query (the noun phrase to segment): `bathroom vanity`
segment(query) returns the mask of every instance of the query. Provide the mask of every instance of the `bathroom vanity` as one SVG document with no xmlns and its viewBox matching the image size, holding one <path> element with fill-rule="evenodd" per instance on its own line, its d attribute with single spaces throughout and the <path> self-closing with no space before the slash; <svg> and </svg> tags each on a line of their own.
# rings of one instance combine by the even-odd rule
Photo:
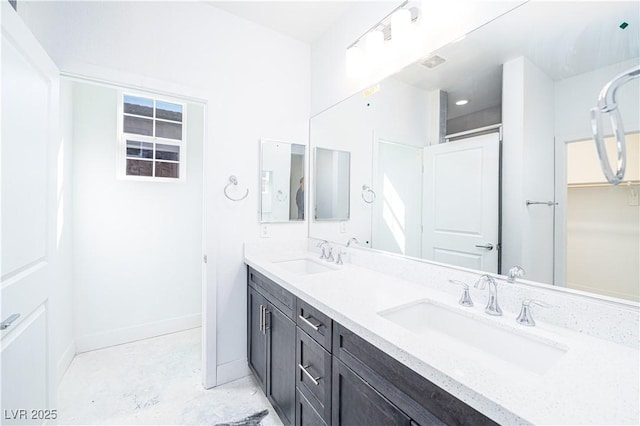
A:
<svg viewBox="0 0 640 426">
<path fill-rule="evenodd" d="M 394 359 L 342 325 L 249 266 L 247 271 L 248 281 L 248 357 L 250 367 L 265 393 L 285 424 L 311 425 L 332 424 L 382 424 L 415 425 L 465 424 L 484 425 L 496 423 Z M 303 263 L 311 262 L 306 260 L 294 260 Z"/>
<path fill-rule="evenodd" d="M 633 331 L 634 320 L 637 326 L 637 312 L 549 291 L 512 284 L 496 279 L 505 315 L 494 318 L 483 313 L 488 294 L 472 287 L 473 308 L 457 304 L 461 289 L 447 282 L 451 278 L 472 284 L 479 274 L 455 268 L 413 261 L 387 254 L 349 247 L 345 266 L 320 260 L 314 241 L 295 243 L 245 245 L 248 287 L 248 364 L 284 424 L 306 425 L 375 424 L 634 424 L 640 421 L 639 408 L 637 331 Z M 515 322 L 522 297 L 541 299 L 555 306 L 544 313 L 534 308 L 537 325 L 529 328 Z M 584 318 L 595 315 L 603 326 L 591 328 Z"/>
</svg>

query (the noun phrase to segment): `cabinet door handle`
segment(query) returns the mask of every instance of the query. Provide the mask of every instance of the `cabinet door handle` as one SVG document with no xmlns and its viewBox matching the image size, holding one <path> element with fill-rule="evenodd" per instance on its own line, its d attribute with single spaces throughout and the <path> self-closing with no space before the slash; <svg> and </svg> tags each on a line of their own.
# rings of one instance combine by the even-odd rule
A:
<svg viewBox="0 0 640 426">
<path fill-rule="evenodd" d="M 264 320 L 263 313 L 264 308 L 263 305 L 260 305 L 259 325 L 259 331 L 263 331 L 264 324 L 263 321 Z"/>
<path fill-rule="evenodd" d="M 270 314 L 270 313 L 265 306 L 263 313 L 264 318 L 263 321 L 263 334 L 266 334 L 267 326 L 267 315 Z"/>
<path fill-rule="evenodd" d="M 319 381 L 317 381 L 321 379 L 321 377 L 315 377 L 310 374 L 307 370 L 307 369 L 309 366 L 310 365 L 305 365 L 299 364 L 298 366 L 301 371 L 317 386 L 319 385 Z"/>
<path fill-rule="evenodd" d="M 307 318 L 302 315 L 299 315 L 299 318 L 316 331 L 319 331 L 320 327 L 324 324 L 320 323 L 317 325 L 308 320 L 313 317 L 311 317 L 311 316 Z"/>
</svg>

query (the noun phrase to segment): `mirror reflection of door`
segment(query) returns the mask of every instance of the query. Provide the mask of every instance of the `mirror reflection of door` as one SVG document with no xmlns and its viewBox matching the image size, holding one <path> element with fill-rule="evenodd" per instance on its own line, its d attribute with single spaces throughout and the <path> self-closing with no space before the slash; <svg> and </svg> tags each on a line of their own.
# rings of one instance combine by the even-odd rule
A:
<svg viewBox="0 0 640 426">
<path fill-rule="evenodd" d="M 640 133 L 634 133 L 626 136 L 627 150 L 627 170 L 625 174 L 625 182 L 615 186 L 606 182 L 602 173 L 592 139 L 569 143 L 566 152 L 567 161 L 566 248 L 566 287 L 639 302 L 640 280 L 640 210 L 639 203 L 640 181 Z M 609 137 L 606 141 L 610 159 L 616 158 L 615 141 Z"/>
<path fill-rule="evenodd" d="M 453 265 L 496 273 L 499 267 L 499 214 L 499 154 L 500 136 L 497 132 L 431 146 L 425 148 L 425 160 L 423 210 L 424 231 L 422 249 L 422 258 Z"/>
</svg>

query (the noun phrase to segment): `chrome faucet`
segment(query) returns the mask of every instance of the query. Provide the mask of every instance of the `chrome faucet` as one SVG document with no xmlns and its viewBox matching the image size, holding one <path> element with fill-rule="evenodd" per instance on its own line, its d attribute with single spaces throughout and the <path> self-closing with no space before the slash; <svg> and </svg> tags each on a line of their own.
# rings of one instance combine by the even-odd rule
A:
<svg viewBox="0 0 640 426">
<path fill-rule="evenodd" d="M 326 253 L 325 249 L 328 245 L 329 244 L 327 240 L 321 240 L 316 246 L 316 247 L 321 249 L 321 254 L 320 259 L 328 259 L 328 255 Z"/>
<path fill-rule="evenodd" d="M 530 305 L 536 305 L 542 307 L 549 308 L 554 306 L 541 301 L 530 299 L 525 299 L 522 303 L 521 311 L 516 320 L 519 324 L 527 326 L 535 326 L 535 322 L 531 314 Z"/>
<path fill-rule="evenodd" d="M 354 237 L 353 237 L 349 239 L 346 245 L 346 247 L 349 247 L 352 243 L 356 243 L 354 244 L 359 245 L 359 241 Z"/>
<path fill-rule="evenodd" d="M 485 311 L 488 314 L 494 316 L 502 316 L 502 311 L 498 303 L 497 294 L 497 285 L 495 281 L 490 275 L 484 274 L 475 283 L 474 287 L 484 291 L 487 283 L 489 283 L 489 299 Z"/>
<path fill-rule="evenodd" d="M 516 265 L 509 269 L 508 273 L 508 277 L 507 281 L 510 283 L 515 283 L 517 278 L 524 276 L 525 272 L 525 270 L 520 266 Z"/>
</svg>

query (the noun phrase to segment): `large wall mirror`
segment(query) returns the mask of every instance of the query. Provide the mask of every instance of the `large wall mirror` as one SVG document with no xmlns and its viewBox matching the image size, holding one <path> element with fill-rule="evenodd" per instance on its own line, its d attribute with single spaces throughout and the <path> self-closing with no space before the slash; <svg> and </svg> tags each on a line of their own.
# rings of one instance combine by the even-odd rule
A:
<svg viewBox="0 0 640 426">
<path fill-rule="evenodd" d="M 640 208 L 638 204 L 640 157 L 640 78 L 624 85 L 616 95 L 627 135 L 628 167 L 624 184 L 608 185 L 599 167 L 591 132 L 589 110 L 596 105 L 601 88 L 618 74 L 640 65 L 640 2 L 597 1 L 593 2 L 528 2 L 380 82 L 377 86 L 347 99 L 311 119 L 311 145 L 351 152 L 350 219 L 339 223 L 310 222 L 310 236 L 344 244 L 353 236 L 364 246 L 411 257 L 501 274 L 516 264 L 525 268 L 525 279 L 615 298 L 638 301 L 640 276 Z M 364 196 L 363 187 L 370 188 L 375 197 Z M 610 158 L 616 158 L 612 142 Z"/>
<path fill-rule="evenodd" d="M 260 143 L 260 222 L 265 223 L 295 221 L 301 221 L 305 219 L 305 197 L 304 192 L 305 184 L 304 180 L 306 147 L 304 145 L 263 139 Z"/>
</svg>

